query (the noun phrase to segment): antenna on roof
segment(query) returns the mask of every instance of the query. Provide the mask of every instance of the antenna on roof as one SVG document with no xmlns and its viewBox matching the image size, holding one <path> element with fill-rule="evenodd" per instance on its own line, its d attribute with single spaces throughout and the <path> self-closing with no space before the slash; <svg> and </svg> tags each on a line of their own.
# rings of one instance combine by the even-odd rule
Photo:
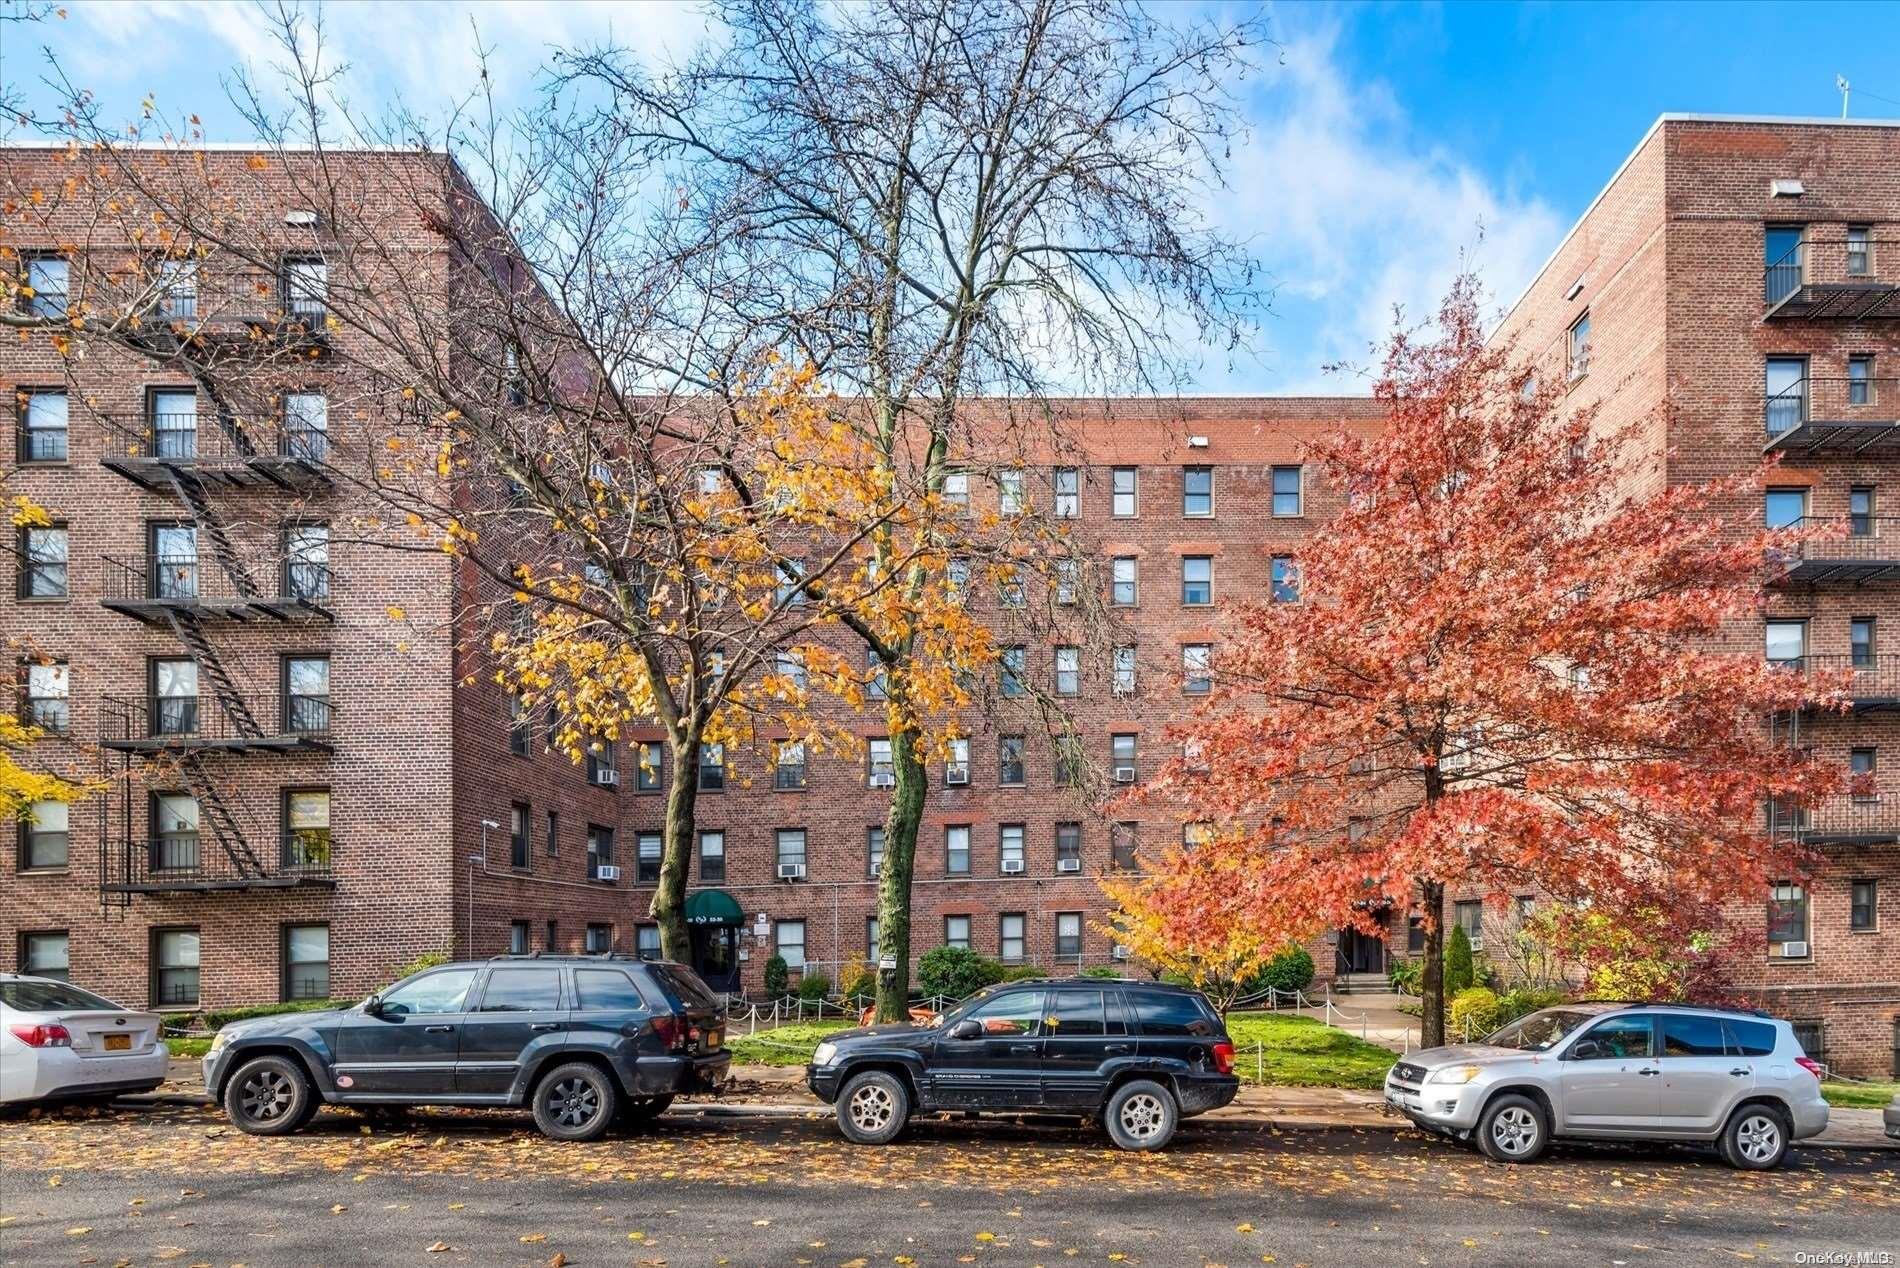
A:
<svg viewBox="0 0 1900 1268">
<path fill-rule="evenodd" d="M 1836 86 L 1842 97 L 1842 110 L 1841 115 L 1842 119 L 1848 118 L 1851 85 L 1845 77 L 1837 73 L 1836 78 Z"/>
</svg>

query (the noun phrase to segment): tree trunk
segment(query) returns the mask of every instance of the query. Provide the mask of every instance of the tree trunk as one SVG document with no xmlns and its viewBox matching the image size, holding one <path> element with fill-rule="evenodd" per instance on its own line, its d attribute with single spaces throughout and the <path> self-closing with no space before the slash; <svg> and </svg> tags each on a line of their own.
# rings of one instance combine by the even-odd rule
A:
<svg viewBox="0 0 1900 1268">
<path fill-rule="evenodd" d="M 905 728 L 891 737 L 894 789 L 885 829 L 885 849 L 880 873 L 878 912 L 878 958 L 895 962 L 894 972 L 879 969 L 876 1009 L 877 1021 L 900 1021 L 908 1017 L 911 895 L 917 839 L 926 797 L 928 774 L 916 751 L 921 738 L 915 728 Z"/>
<path fill-rule="evenodd" d="M 1444 885 L 1430 881 L 1420 881 L 1421 905 L 1425 915 L 1425 942 L 1421 978 L 1421 1046 L 1427 1049 L 1445 1044 L 1444 950 Z"/>
<path fill-rule="evenodd" d="M 668 781 L 663 824 L 663 853 L 659 878 L 648 912 L 658 923 L 662 954 L 666 959 L 691 964 L 690 940 L 683 910 L 695 836 L 697 783 L 700 743 L 696 735 L 668 742 L 673 777 Z"/>
</svg>

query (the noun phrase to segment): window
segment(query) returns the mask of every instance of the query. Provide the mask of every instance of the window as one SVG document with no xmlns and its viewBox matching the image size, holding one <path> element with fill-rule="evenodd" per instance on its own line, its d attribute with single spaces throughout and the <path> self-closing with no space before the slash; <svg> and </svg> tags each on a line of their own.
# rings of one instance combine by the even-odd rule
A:
<svg viewBox="0 0 1900 1268">
<path fill-rule="evenodd" d="M 20 599 L 69 598 L 68 556 L 69 552 L 68 529 L 62 524 L 48 527 L 25 527 L 20 530 L 20 557 L 22 562 L 17 594 Z"/>
<path fill-rule="evenodd" d="M 1082 915 L 1078 912 L 1062 912 L 1055 915 L 1055 936 L 1054 955 L 1059 959 L 1080 959 L 1082 955 Z"/>
<path fill-rule="evenodd" d="M 30 803 L 25 807 L 20 824 L 19 870 L 46 870 L 67 868 L 70 856 L 69 805 L 61 801 L 43 800 Z"/>
<path fill-rule="evenodd" d="M 1426 943 L 1424 922 L 1422 917 L 1416 916 L 1409 916 L 1407 920 L 1407 953 L 1417 954 L 1424 952 Z"/>
<path fill-rule="evenodd" d="M 1207 517 L 1213 515 L 1213 468 L 1206 466 L 1183 467 L 1183 515 L 1190 517 Z"/>
<path fill-rule="evenodd" d="M 1182 824 L 1182 839 L 1183 849 L 1191 852 L 1201 850 L 1212 843 L 1215 835 L 1213 824 L 1207 821 L 1189 821 Z"/>
<path fill-rule="evenodd" d="M 1848 404 L 1852 406 L 1865 406 L 1873 403 L 1873 357 L 1864 355 L 1850 357 L 1847 362 L 1848 374 Z"/>
<path fill-rule="evenodd" d="M 1873 805 L 1879 802 L 1878 793 L 1871 786 L 1877 767 L 1877 750 L 1873 747 L 1857 747 L 1850 750 L 1850 774 L 1857 783 L 1866 782 L 1869 786 L 1866 791 L 1855 791 L 1852 795 L 1853 803 L 1859 805 Z"/>
<path fill-rule="evenodd" d="M 152 970 L 151 996 L 153 1004 L 160 1007 L 195 1006 L 199 1000 L 200 939 L 197 928 L 161 929 L 152 930 L 151 958 Z"/>
<path fill-rule="evenodd" d="M 1481 949 L 1483 945 L 1483 905 L 1480 899 L 1454 902 L 1454 920 L 1456 925 L 1464 930 L 1473 949 Z"/>
<path fill-rule="evenodd" d="M 946 785 L 968 785 L 970 776 L 969 763 L 969 741 L 966 736 L 949 739 L 944 771 L 944 781 Z"/>
<path fill-rule="evenodd" d="M 950 825 L 945 828 L 945 870 L 947 875 L 968 875 L 971 870 L 971 828 L 967 825 Z"/>
<path fill-rule="evenodd" d="M 1872 232 L 1870 227 L 1865 225 L 1854 225 L 1846 227 L 1845 240 L 1845 273 L 1851 277 L 1863 277 L 1871 274 L 1872 254 Z"/>
<path fill-rule="evenodd" d="M 806 598 L 805 584 L 806 568 L 804 561 L 796 559 L 784 559 L 778 565 L 779 579 L 775 594 L 776 601 L 781 607 L 802 607 Z"/>
<path fill-rule="evenodd" d="M 723 830 L 701 830 L 698 835 L 699 879 L 703 883 L 725 882 L 726 877 L 725 839 Z"/>
<path fill-rule="evenodd" d="M 634 750 L 637 761 L 635 775 L 635 792 L 657 792 L 661 790 L 663 779 L 663 745 L 657 741 L 641 741 L 635 743 Z"/>
<path fill-rule="evenodd" d="M 25 688 L 21 711 L 24 722 L 50 734 L 63 735 L 69 730 L 70 671 L 66 661 L 27 665 Z"/>
<path fill-rule="evenodd" d="M 1008 698 L 1025 694 L 1027 690 L 1025 674 L 1026 651 L 1022 645 L 1012 645 L 1002 649 L 999 662 L 1001 693 Z"/>
<path fill-rule="evenodd" d="M 289 789 L 284 793 L 284 863 L 287 868 L 325 870 L 330 865 L 332 844 L 331 825 L 331 795 L 328 789 Z M 525 825 L 521 841 L 525 850 L 526 840 Z"/>
<path fill-rule="evenodd" d="M 664 851 L 662 835 L 658 833 L 645 832 L 636 834 L 636 884 L 655 884 L 659 881 Z"/>
<path fill-rule="evenodd" d="M 1111 475 L 1112 516 L 1119 518 L 1130 518 L 1138 515 L 1138 467 L 1113 467 Z"/>
<path fill-rule="evenodd" d="M 26 309 L 33 316 L 45 318 L 63 318 L 67 312 L 70 266 L 65 258 L 55 255 L 30 256 L 25 262 L 24 280 L 29 294 L 22 294 Z"/>
<path fill-rule="evenodd" d="M 1054 653 L 1054 691 L 1059 696 L 1074 696 L 1079 694 L 1080 678 L 1080 648 L 1076 646 L 1058 646 Z"/>
<path fill-rule="evenodd" d="M 330 531 L 328 524 L 304 524 L 288 527 L 284 533 L 285 572 L 283 580 L 285 596 L 301 602 L 317 603 L 328 598 L 330 593 L 328 558 Z"/>
<path fill-rule="evenodd" d="M 1878 923 L 1878 882 L 1873 879 L 1857 879 L 1850 882 L 1850 931 L 1864 932 L 1876 930 Z"/>
<path fill-rule="evenodd" d="M 321 318 L 326 313 L 327 299 L 327 267 L 322 259 L 314 257 L 289 257 L 283 264 L 286 308 L 290 316 L 297 319 Z"/>
<path fill-rule="evenodd" d="M 802 741 L 781 740 L 774 743 L 774 788 L 781 790 L 804 790 L 807 786 L 806 744 Z"/>
<path fill-rule="evenodd" d="M 1787 881 L 1774 886 L 1771 891 L 1767 916 L 1767 939 L 1772 955 L 1788 956 L 1788 943 L 1800 944 L 1805 955 L 1808 938 L 1808 900 L 1804 887 Z"/>
<path fill-rule="evenodd" d="M 1060 865 L 1065 861 L 1074 861 L 1075 867 L 1067 870 L 1079 870 L 1082 850 L 1082 825 L 1076 822 L 1056 823 L 1054 832 L 1055 850 L 1058 870 L 1063 870 Z"/>
<path fill-rule="evenodd" d="M 1771 358 L 1764 362 L 1765 421 L 1768 435 L 1778 436 L 1799 426 L 1807 420 L 1807 361 L 1802 358 Z"/>
<path fill-rule="evenodd" d="M 1591 349 L 1591 315 L 1586 311 L 1569 327 L 1567 343 L 1568 347 L 1568 376 L 1573 382 L 1588 373 Z"/>
<path fill-rule="evenodd" d="M 944 474 L 942 486 L 942 500 L 955 514 L 966 515 L 969 510 L 969 478 L 967 472 L 952 472 Z"/>
<path fill-rule="evenodd" d="M 1079 568 L 1077 559 L 1069 556 L 1057 557 L 1053 564 L 1055 580 L 1055 600 L 1058 605 L 1074 605 L 1077 601 Z"/>
<path fill-rule="evenodd" d="M 1745 1021 L 1731 1018 L 1724 1021 L 1725 1045 L 1728 1055 L 1756 1057 L 1763 1057 L 1772 1054 L 1777 1044 L 1774 1026 L 1761 1022 Z"/>
<path fill-rule="evenodd" d="M 1024 609 L 1027 604 L 1027 591 L 1019 568 L 1013 564 L 999 566 L 997 573 L 997 591 L 999 607 L 1006 609 Z"/>
<path fill-rule="evenodd" d="M 1876 617 L 1854 617 L 1850 622 L 1851 663 L 1856 668 L 1870 668 L 1876 664 L 1877 649 L 1876 632 Z"/>
<path fill-rule="evenodd" d="M 662 945 L 659 927 L 655 924 L 641 924 L 635 926 L 635 954 L 643 960 L 656 960 L 662 957 Z"/>
<path fill-rule="evenodd" d="M 1212 684 L 1211 669 L 1211 645 L 1204 643 L 1182 645 L 1183 689 L 1187 694 L 1198 695 L 1210 693 Z"/>
<path fill-rule="evenodd" d="M 1182 604 L 1192 606 L 1204 606 L 1212 603 L 1212 578 L 1213 562 L 1210 556 L 1183 556 L 1182 561 Z"/>
<path fill-rule="evenodd" d="M 1271 557 L 1271 578 L 1270 597 L 1273 602 L 1297 602 L 1299 598 L 1297 571 L 1292 556 L 1280 555 Z"/>
<path fill-rule="evenodd" d="M 1072 734 L 1064 734 L 1055 738 L 1053 767 L 1054 781 L 1058 787 L 1077 787 L 1082 784 L 1086 768 L 1086 762 L 1081 738 Z"/>
<path fill-rule="evenodd" d="M 777 829 L 776 834 L 776 858 L 779 866 L 796 865 L 802 867 L 807 863 L 807 832 L 801 828 Z"/>
<path fill-rule="evenodd" d="M 26 392 L 17 453 L 19 462 L 65 462 L 69 454 L 69 401 L 66 392 L 43 390 Z"/>
<path fill-rule="evenodd" d="M 148 403 L 152 455 L 162 458 L 189 459 L 197 456 L 198 418 L 196 391 L 156 390 L 151 393 Z"/>
<path fill-rule="evenodd" d="M 1806 657 L 1806 640 L 1807 624 L 1805 620 L 1768 620 L 1764 626 L 1764 656 L 1770 663 L 1800 667 Z"/>
<path fill-rule="evenodd" d="M 151 866 L 156 871 L 193 871 L 199 866 L 199 810 L 196 800 L 187 794 L 171 793 L 157 793 L 151 799 L 151 816 L 153 831 Z"/>
<path fill-rule="evenodd" d="M 584 940 L 584 951 L 593 954 L 604 954 L 612 951 L 615 939 L 614 926 L 610 923 L 588 923 L 585 929 Z"/>
<path fill-rule="evenodd" d="M 726 779 L 725 758 L 723 743 L 705 743 L 700 747 L 698 767 L 698 788 L 702 791 L 724 791 Z"/>
<path fill-rule="evenodd" d="M 1798 526 L 1807 515 L 1808 493 L 1805 488 L 1768 488 L 1764 494 L 1764 527 L 1771 529 L 1780 529 Z"/>
<path fill-rule="evenodd" d="M 875 649 L 867 648 L 865 652 L 865 694 L 868 699 L 883 700 L 888 698 L 888 669 L 881 657 Z"/>
<path fill-rule="evenodd" d="M 150 661 L 150 705 L 149 732 L 153 735 L 192 735 L 198 731 L 198 666 L 192 659 L 167 658 Z"/>
<path fill-rule="evenodd" d="M 1663 1012 L 1659 1015 L 1662 1031 L 1662 1058 L 1722 1057 L 1727 1052 L 1723 1018 Z"/>
<path fill-rule="evenodd" d="M 999 828 L 999 872 L 1021 872 L 1024 867 L 1025 826 L 1021 824 L 1001 824 Z"/>
<path fill-rule="evenodd" d="M 1130 992 L 1129 996 L 1143 1033 L 1147 1035 L 1185 1035 L 1210 1036 L 1215 1033 L 1214 1019 L 1207 1016 L 1196 996 L 1176 993 Z"/>
<path fill-rule="evenodd" d="M 23 974 L 66 982 L 70 981 L 69 936 L 66 931 L 24 932 L 20 937 L 19 964 Z"/>
<path fill-rule="evenodd" d="M 586 875 L 589 880 L 599 880 L 599 869 L 604 866 L 612 866 L 614 862 L 614 828 L 590 824 L 587 830 L 587 858 Z"/>
<path fill-rule="evenodd" d="M 704 466 L 696 470 L 696 485 L 698 494 L 702 497 L 717 497 L 723 490 L 723 475 L 717 466 Z"/>
<path fill-rule="evenodd" d="M 1112 1021 L 1106 1020 L 1103 993 L 1099 990 L 1077 989 L 1062 989 L 1055 992 L 1049 1008 L 1050 1023 L 1056 1036 L 1091 1038 L 1107 1034 L 1118 1035 L 1126 1033 L 1117 1007 Z M 1064 916 L 1058 915 L 1058 930 Z"/>
<path fill-rule="evenodd" d="M 1023 473 L 1018 469 L 1006 469 L 998 472 L 994 478 L 997 488 L 999 513 L 1005 515 L 1020 514 L 1024 508 L 1023 485 Z"/>
<path fill-rule="evenodd" d="M 944 944 L 950 947 L 966 950 L 970 948 L 971 918 L 967 915 L 947 915 L 944 919 Z"/>
<path fill-rule="evenodd" d="M 510 867 L 517 869 L 527 869 L 530 865 L 529 825 L 531 821 L 531 811 L 528 804 L 516 802 L 511 805 L 510 820 Z"/>
<path fill-rule="evenodd" d="M 969 560 L 957 556 L 947 560 L 945 583 L 947 597 L 958 606 L 963 605 L 967 600 L 971 567 Z"/>
<path fill-rule="evenodd" d="M 1080 473 L 1077 467 L 1056 467 L 1053 473 L 1054 502 L 1053 513 L 1056 518 L 1074 518 L 1080 515 Z"/>
<path fill-rule="evenodd" d="M 1138 558 L 1133 556 L 1120 556 L 1113 559 L 1111 565 L 1111 601 L 1113 605 L 1126 607 L 1135 606 L 1138 600 Z"/>
<path fill-rule="evenodd" d="M 1021 735 L 1007 735 L 999 737 L 999 785 L 1018 786 L 1025 783 L 1025 765 L 1024 761 L 1025 737 Z"/>
<path fill-rule="evenodd" d="M 1302 498 L 1302 468 L 1298 466 L 1274 466 L 1271 472 L 1271 512 L 1274 517 L 1297 517 L 1303 515 Z"/>
<path fill-rule="evenodd" d="M 778 920 L 775 926 L 775 951 L 791 969 L 803 969 L 806 963 L 806 926 L 803 920 Z"/>
<path fill-rule="evenodd" d="M 1653 1047 L 1653 1020 L 1649 1014 L 1640 1014 L 1612 1017 L 1592 1027 L 1569 1051 L 1573 1059 L 1607 1060 L 1641 1060 L 1650 1057 Z"/>
<path fill-rule="evenodd" d="M 507 692 L 509 750 L 513 755 L 528 756 L 530 751 L 530 721 L 528 709 L 517 692 Z M 288 720 L 288 704 L 286 704 L 286 717 Z"/>
<path fill-rule="evenodd" d="M 161 293 L 158 308 L 160 317 L 172 321 L 192 320 L 196 315 L 197 281 L 198 266 L 196 261 L 182 260 L 161 260 L 156 270 Z"/>
<path fill-rule="evenodd" d="M 1137 751 L 1138 737 L 1137 733 L 1116 733 L 1111 735 L 1110 752 L 1110 764 L 1113 781 L 1117 783 L 1132 783 L 1138 779 Z"/>
<path fill-rule="evenodd" d="M 894 785 L 894 769 L 891 742 L 888 737 L 873 737 L 867 740 L 867 785 L 871 787 L 890 787 Z"/>
<path fill-rule="evenodd" d="M 198 554 L 196 529 L 191 525 L 153 524 L 150 529 L 148 548 L 149 598 L 187 601 L 198 595 Z"/>
<path fill-rule="evenodd" d="M 805 690 L 808 685 L 807 667 L 804 653 L 795 649 L 789 649 L 776 652 L 775 665 L 777 674 L 787 680 L 790 686 L 798 690 Z"/>
<path fill-rule="evenodd" d="M 1138 825 L 1131 821 L 1113 823 L 1110 828 L 1110 864 L 1115 870 L 1131 871 L 1137 868 Z"/>
<path fill-rule="evenodd" d="M 545 922 L 544 947 L 548 952 L 558 952 L 560 946 L 558 938 L 558 922 L 551 919 Z"/>
<path fill-rule="evenodd" d="M 1114 693 L 1118 695 L 1132 695 L 1136 688 L 1136 649 L 1131 646 L 1117 646 L 1112 653 L 1113 682 L 1112 687 Z"/>
<path fill-rule="evenodd" d="M 311 392 L 297 392 L 286 394 L 284 408 L 283 456 L 300 462 L 320 464 L 328 457 L 328 405 L 325 395 Z"/>
<path fill-rule="evenodd" d="M 885 828 L 881 826 L 871 826 L 866 829 L 867 851 L 867 876 L 874 877 L 879 876 L 884 859 L 886 837 Z"/>
<path fill-rule="evenodd" d="M 530 937 L 529 922 L 522 920 L 510 921 L 509 954 L 526 955 L 530 948 Z"/>
<path fill-rule="evenodd" d="M 1849 535 L 1856 537 L 1872 537 L 1875 530 L 1875 502 L 1876 490 L 1871 486 L 1853 486 L 1849 492 Z"/>
<path fill-rule="evenodd" d="M 999 958 L 1006 963 L 1022 962 L 1025 954 L 1025 929 L 1026 917 L 1021 913 L 1004 913 L 999 916 Z M 1035 994 L 1004 997 L 1005 1000 L 1013 999 L 1018 1005 L 1025 1005 L 1028 1011 L 1028 1027 L 1034 1028 L 1039 996 Z M 984 1012 L 1005 1001 L 999 1000 L 976 1011 Z"/>
</svg>

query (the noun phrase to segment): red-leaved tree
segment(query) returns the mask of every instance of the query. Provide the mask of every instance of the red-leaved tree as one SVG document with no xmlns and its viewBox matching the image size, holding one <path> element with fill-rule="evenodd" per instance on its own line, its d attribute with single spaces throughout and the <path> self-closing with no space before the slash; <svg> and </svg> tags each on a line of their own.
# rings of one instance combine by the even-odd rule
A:
<svg viewBox="0 0 1900 1268">
<path fill-rule="evenodd" d="M 1184 934 L 1242 894 L 1249 923 L 1272 946 L 1350 924 L 1372 933 L 1387 905 L 1424 916 L 1424 1043 L 1444 1041 L 1443 904 L 1448 887 L 1496 895 L 1534 890 L 1602 912 L 1687 910 L 1707 929 L 1724 900 L 1761 896 L 1772 877 L 1804 873 L 1800 848 L 1770 831 L 1766 801 L 1802 802 L 1840 793 L 1848 775 L 1774 740 L 1767 719 L 1817 700 L 1817 682 L 1766 664 L 1754 622 L 1765 576 L 1788 537 L 1760 529 L 1759 474 L 1704 485 L 1661 488 L 1654 454 L 1639 447 L 1640 423 L 1613 429 L 1520 365 L 1509 346 L 1487 346 L 1470 277 L 1448 295 L 1431 335 L 1394 334 L 1374 393 L 1391 411 L 1382 433 L 1316 441 L 1310 456 L 1347 504 L 1299 547 L 1296 600 L 1240 602 L 1227 608 L 1211 707 L 1173 732 L 1183 749 L 1149 792 L 1215 829 L 1136 885 L 1117 885 L 1114 900 L 1175 924 Z"/>
</svg>

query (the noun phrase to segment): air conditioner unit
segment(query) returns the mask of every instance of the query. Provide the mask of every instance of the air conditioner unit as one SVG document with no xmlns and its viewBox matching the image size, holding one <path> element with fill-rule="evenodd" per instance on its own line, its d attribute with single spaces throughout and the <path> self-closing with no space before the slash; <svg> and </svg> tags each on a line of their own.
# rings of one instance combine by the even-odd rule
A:
<svg viewBox="0 0 1900 1268">
<path fill-rule="evenodd" d="M 617 882 L 620 878 L 620 869 L 617 865 L 603 864 L 596 867 L 595 879 L 605 882 Z"/>
<path fill-rule="evenodd" d="M 871 788 L 888 788 L 894 786 L 894 774 L 890 772 L 872 771 L 869 781 Z"/>
<path fill-rule="evenodd" d="M 1783 958 L 1806 958 L 1809 954 L 1809 944 L 1804 941 L 1788 941 L 1781 944 Z"/>
<path fill-rule="evenodd" d="M 806 864 L 793 862 L 778 864 L 777 875 L 780 880 L 799 880 L 804 878 L 806 873 Z"/>
<path fill-rule="evenodd" d="M 1129 949 L 1124 945 L 1116 944 L 1111 949 L 1111 958 L 1118 961 L 1126 961 L 1129 957 Z"/>
<path fill-rule="evenodd" d="M 1025 868 L 1024 859 L 1002 859 L 1001 864 L 1001 871 L 1006 874 L 1013 874 L 1022 873 Z"/>
<path fill-rule="evenodd" d="M 946 786 L 963 786 L 969 783 L 968 771 L 966 770 L 961 772 L 953 771 L 946 772 L 945 781 Z"/>
<path fill-rule="evenodd" d="M 1116 766 L 1114 770 L 1114 780 L 1118 783 L 1131 783 L 1135 781 L 1137 771 L 1131 766 Z"/>
<path fill-rule="evenodd" d="M 619 783 L 619 771 L 614 768 L 598 768 L 594 773 L 593 782 L 596 786 L 605 787 L 617 787 Z"/>
<path fill-rule="evenodd" d="M 1081 867 L 1081 861 L 1079 857 L 1064 857 L 1057 860 L 1057 872 L 1079 872 Z"/>
</svg>

